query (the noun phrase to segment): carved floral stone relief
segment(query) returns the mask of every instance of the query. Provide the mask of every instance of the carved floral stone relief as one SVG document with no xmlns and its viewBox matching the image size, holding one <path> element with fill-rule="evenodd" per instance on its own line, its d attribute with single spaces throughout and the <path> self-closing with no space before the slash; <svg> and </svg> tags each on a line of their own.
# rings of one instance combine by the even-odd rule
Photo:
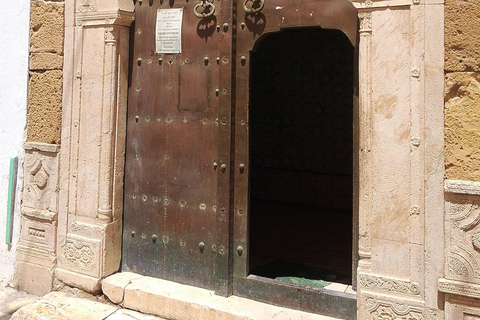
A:
<svg viewBox="0 0 480 320">
<path fill-rule="evenodd" d="M 365 308 L 371 316 L 367 319 L 378 320 L 424 320 L 425 317 L 421 309 L 410 306 L 406 304 L 389 301 L 384 301 L 371 297 L 366 297 L 364 304 Z"/>
<path fill-rule="evenodd" d="M 366 274 L 360 274 L 358 278 L 359 283 L 362 288 L 380 291 L 385 291 L 393 293 L 402 294 L 413 295 L 415 296 L 420 294 L 420 286 L 418 283 L 397 279 Z"/>
<path fill-rule="evenodd" d="M 446 252 L 447 257 L 446 264 L 446 278 L 451 279 L 458 280 L 480 284 L 480 228 L 479 224 L 480 220 L 480 197 L 474 195 L 460 194 L 449 194 L 446 199 L 446 222 L 447 243 Z"/>
<path fill-rule="evenodd" d="M 86 237 L 91 238 L 101 239 L 104 233 L 104 229 L 101 227 L 94 225 L 76 222 L 73 222 L 70 226 L 69 230 L 71 234 L 75 234 Z"/>
<path fill-rule="evenodd" d="M 100 270 L 100 252 L 101 242 L 82 238 L 80 237 L 70 236 L 64 239 L 63 240 L 60 245 L 60 251 L 58 255 L 58 266 L 61 268 L 94 277 L 98 277 Z"/>
</svg>

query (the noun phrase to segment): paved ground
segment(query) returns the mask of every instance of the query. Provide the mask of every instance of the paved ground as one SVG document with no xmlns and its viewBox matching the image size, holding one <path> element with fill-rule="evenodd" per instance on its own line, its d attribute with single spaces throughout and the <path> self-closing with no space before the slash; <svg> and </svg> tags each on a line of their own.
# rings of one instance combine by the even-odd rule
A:
<svg viewBox="0 0 480 320">
<path fill-rule="evenodd" d="M 7 284 L 0 281 L 0 320 L 7 320 L 11 318 L 12 314 L 20 308 L 24 306 L 32 303 L 38 300 L 39 297 L 32 295 L 26 293 L 21 291 L 17 291 Z"/>
<path fill-rule="evenodd" d="M 41 297 L 40 297 L 16 290 L 7 284 L 0 282 L 0 320 L 74 320 L 162 320 L 160 318 L 125 309 L 110 303 L 103 297 L 94 297 L 75 289 L 68 288 L 62 292 L 53 292 Z"/>
</svg>

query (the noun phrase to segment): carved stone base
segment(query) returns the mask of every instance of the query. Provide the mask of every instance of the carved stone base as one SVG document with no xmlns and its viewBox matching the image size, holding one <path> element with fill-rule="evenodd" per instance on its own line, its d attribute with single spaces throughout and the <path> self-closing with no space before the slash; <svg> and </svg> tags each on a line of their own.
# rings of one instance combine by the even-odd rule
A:
<svg viewBox="0 0 480 320">
<path fill-rule="evenodd" d="M 91 293 L 95 295 L 101 293 L 101 284 L 100 279 L 80 274 L 80 273 L 70 271 L 59 268 L 55 269 L 55 277 L 57 278 L 67 285 L 70 286 L 81 289 L 87 292 Z"/>
<path fill-rule="evenodd" d="M 121 239 L 121 221 L 115 221 L 106 225 L 101 225 L 78 222 L 74 222 L 69 225 L 67 235 L 63 237 L 59 235 L 58 260 L 56 275 L 58 279 L 69 285 L 77 287 L 94 294 L 100 292 L 100 281 L 106 276 L 118 271 L 120 265 Z"/>
</svg>

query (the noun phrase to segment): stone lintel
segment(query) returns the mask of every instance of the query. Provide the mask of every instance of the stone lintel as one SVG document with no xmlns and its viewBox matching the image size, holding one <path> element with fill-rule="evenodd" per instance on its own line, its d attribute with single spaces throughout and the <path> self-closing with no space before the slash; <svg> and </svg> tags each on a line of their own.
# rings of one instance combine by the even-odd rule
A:
<svg viewBox="0 0 480 320">
<path fill-rule="evenodd" d="M 27 150 L 34 151 L 38 151 L 54 153 L 58 153 L 60 150 L 60 145 L 58 144 L 53 144 L 34 142 L 25 142 L 24 145 L 24 149 Z"/>
<path fill-rule="evenodd" d="M 23 215 L 31 219 L 38 220 L 43 220 L 52 222 L 57 220 L 58 213 L 47 210 L 39 210 L 32 208 L 27 207 L 23 207 L 22 210 Z"/>
<path fill-rule="evenodd" d="M 455 180 L 447 179 L 445 182 L 445 191 L 449 193 L 463 194 L 474 195 L 480 195 L 480 182 L 472 181 L 459 180 Z"/>
<path fill-rule="evenodd" d="M 382 9 L 388 7 L 402 7 L 409 6 L 412 4 L 412 0 L 394 0 L 380 1 L 350 0 L 350 1 L 357 9 L 362 10 L 362 9 L 367 10 L 377 10 Z"/>
<path fill-rule="evenodd" d="M 77 25 L 90 26 L 115 25 L 126 26 L 128 27 L 133 22 L 135 18 L 135 14 L 132 12 L 117 10 L 119 11 L 97 12 L 77 13 L 76 15 Z"/>
<path fill-rule="evenodd" d="M 456 295 L 474 298 L 480 298 L 480 285 L 476 284 L 459 281 L 442 278 L 438 279 L 438 289 L 440 292 L 453 294 Z"/>
</svg>

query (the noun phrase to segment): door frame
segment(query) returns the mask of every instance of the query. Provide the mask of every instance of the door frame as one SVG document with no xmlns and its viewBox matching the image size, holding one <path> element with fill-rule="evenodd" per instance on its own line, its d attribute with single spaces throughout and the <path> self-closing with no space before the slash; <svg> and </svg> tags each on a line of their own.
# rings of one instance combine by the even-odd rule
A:
<svg viewBox="0 0 480 320">
<path fill-rule="evenodd" d="M 415 1 L 368 1 L 351 0 L 358 10 L 359 30 L 358 42 L 359 62 L 358 120 L 356 131 L 359 136 L 358 155 L 359 239 L 359 279 L 376 280 L 371 282 L 359 282 L 358 312 L 360 316 L 371 316 L 381 308 L 398 315 L 398 303 L 405 304 L 405 310 L 420 314 L 425 311 L 436 312 L 443 299 L 437 289 L 437 281 L 444 271 L 444 171 L 444 99 L 443 94 L 444 72 L 444 6 L 442 0 L 438 3 Z M 66 0 L 61 145 L 59 160 L 58 212 L 47 212 L 53 228 L 46 230 L 53 247 L 52 254 L 56 260 L 55 277 L 65 283 L 93 293 L 100 292 L 102 279 L 118 271 L 121 253 L 122 196 L 124 166 L 125 114 L 127 86 L 129 27 L 134 18 L 132 0 L 79 1 Z M 386 270 L 390 255 L 379 255 L 383 248 L 393 250 L 399 247 L 385 241 L 379 242 L 372 233 L 375 221 L 381 214 L 376 208 L 372 199 L 373 188 L 382 188 L 382 183 L 372 179 L 372 164 L 384 156 L 378 151 L 379 143 L 374 140 L 376 95 L 371 90 L 384 91 L 378 78 L 372 76 L 381 65 L 374 53 L 377 48 L 388 54 L 386 36 L 403 32 L 410 37 L 399 42 L 400 49 L 411 54 L 407 68 L 409 72 L 401 74 L 403 81 L 409 81 L 412 94 L 410 123 L 413 127 L 408 138 L 412 138 L 411 191 L 412 214 L 409 218 L 410 234 L 406 237 L 412 241 L 404 244 L 411 252 L 402 273 Z M 394 290 L 393 296 L 375 283 L 402 283 L 421 290 L 406 293 Z M 102 201 L 109 200 L 112 210 L 99 210 L 98 189 L 102 189 Z M 85 265 L 78 265 L 68 257 L 71 252 L 85 255 Z M 248 57 L 248 52 L 237 52 L 233 68 L 242 68 L 242 56 Z M 392 20 L 399 30 L 388 31 L 384 22 L 387 18 Z M 398 15 L 390 16 L 393 11 L 401 13 L 407 23 L 402 24 Z M 233 108 L 240 122 L 242 108 Z M 237 34 L 241 35 L 241 22 L 238 16 Z M 237 184 L 239 168 L 232 168 Z M 110 130 L 102 131 L 102 123 L 111 125 Z M 234 254 L 237 239 L 233 239 L 230 245 Z M 380 290 L 382 298 L 372 294 L 376 290 Z M 101 179 L 100 172 L 113 179 Z M 84 130 L 87 124 L 95 130 Z M 84 158 L 87 145 L 89 158 Z M 243 124 L 233 123 L 238 129 Z M 240 209 L 235 203 L 231 209 Z M 100 153 L 105 153 L 100 162 Z M 243 159 L 234 159 L 241 164 Z M 426 262 L 419 266 L 418 261 Z"/>
</svg>

